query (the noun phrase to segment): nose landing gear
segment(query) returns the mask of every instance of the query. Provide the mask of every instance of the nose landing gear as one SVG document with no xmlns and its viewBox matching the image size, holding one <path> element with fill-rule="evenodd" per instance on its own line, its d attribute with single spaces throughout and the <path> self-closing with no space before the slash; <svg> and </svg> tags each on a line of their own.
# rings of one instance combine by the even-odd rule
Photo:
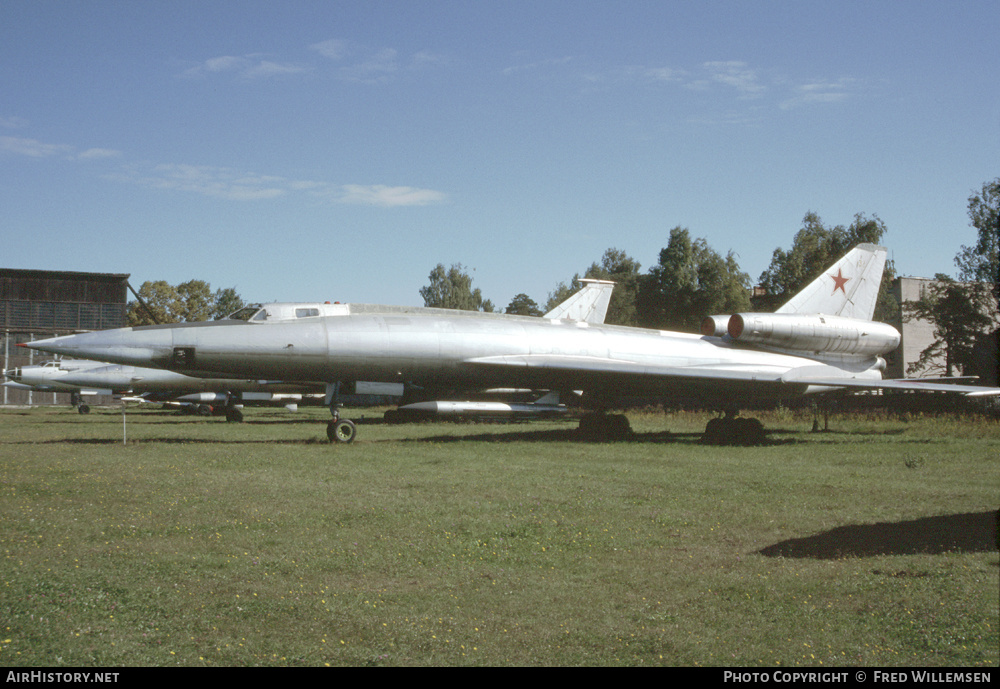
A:
<svg viewBox="0 0 1000 689">
<path fill-rule="evenodd" d="M 327 384 L 327 395 L 325 400 L 329 407 L 333 418 L 327 423 L 327 437 L 331 443 L 352 443 L 357 435 L 356 425 L 350 419 L 341 419 L 339 413 L 340 406 L 339 399 L 340 382 Z"/>
<path fill-rule="evenodd" d="M 344 419 L 334 418 L 327 424 L 327 435 L 330 442 L 345 443 L 350 443 L 354 441 L 357 431 L 355 424 L 350 419 Z"/>
</svg>

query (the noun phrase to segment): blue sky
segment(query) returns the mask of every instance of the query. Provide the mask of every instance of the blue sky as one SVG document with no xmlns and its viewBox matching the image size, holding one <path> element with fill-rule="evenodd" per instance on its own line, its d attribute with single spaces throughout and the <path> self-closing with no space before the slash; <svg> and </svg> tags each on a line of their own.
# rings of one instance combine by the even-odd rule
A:
<svg viewBox="0 0 1000 689">
<path fill-rule="evenodd" d="M 650 269 L 677 224 L 722 253 L 732 249 L 754 280 L 767 268 L 774 248 L 789 248 L 806 212 L 817 212 L 827 225 L 849 224 L 856 213 L 879 216 L 889 228 L 885 241 L 902 275 L 954 274 L 953 256 L 976 238 L 966 215 L 968 195 L 1000 174 L 1000 54 L 996 40 L 1000 6 L 997 2 L 699 2 L 475 1 L 338 2 L 4 1 L 0 19 L 0 267 L 130 273 L 133 281 L 206 279 L 214 288 L 234 286 L 247 301 L 330 300 L 415 304 L 435 264 L 464 264 L 483 293 L 501 308 L 522 291 L 543 305 L 551 291 L 616 246 Z"/>
</svg>

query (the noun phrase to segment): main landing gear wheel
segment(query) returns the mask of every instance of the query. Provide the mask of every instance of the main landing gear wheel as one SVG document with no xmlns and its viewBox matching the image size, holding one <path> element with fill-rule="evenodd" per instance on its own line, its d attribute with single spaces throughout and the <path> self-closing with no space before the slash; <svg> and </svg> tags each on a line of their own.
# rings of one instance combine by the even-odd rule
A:
<svg viewBox="0 0 1000 689">
<path fill-rule="evenodd" d="M 350 443 L 354 441 L 357 431 L 355 424 L 351 421 L 346 419 L 334 420 L 328 421 L 327 434 L 330 442 L 345 443 Z"/>
<path fill-rule="evenodd" d="M 226 412 L 226 421 L 230 423 L 241 423 L 244 419 L 242 411 L 240 409 L 233 407 L 227 407 Z"/>
<path fill-rule="evenodd" d="M 702 437 L 702 443 L 716 445 L 755 446 L 766 444 L 766 435 L 763 425 L 757 418 L 727 417 L 714 418 L 709 421 Z"/>
</svg>

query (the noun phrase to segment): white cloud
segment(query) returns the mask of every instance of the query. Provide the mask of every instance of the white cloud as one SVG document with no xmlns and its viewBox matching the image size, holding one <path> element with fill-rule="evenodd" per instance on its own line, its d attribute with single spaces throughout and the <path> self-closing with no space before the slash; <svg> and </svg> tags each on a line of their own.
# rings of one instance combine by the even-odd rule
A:
<svg viewBox="0 0 1000 689">
<path fill-rule="evenodd" d="M 155 189 L 178 191 L 235 201 L 253 201 L 279 198 L 291 194 L 304 194 L 341 203 L 388 207 L 420 206 L 441 203 L 447 199 L 447 195 L 438 191 L 407 186 L 369 185 L 350 184 L 338 185 L 320 181 L 288 179 L 280 176 L 249 173 L 225 167 L 184 164 L 163 164 L 154 166 L 128 165 L 106 174 L 105 178 Z M 47 144 L 34 139 L 4 136 L 0 140 L 0 153 L 4 152 L 36 158 L 62 157 L 67 160 L 88 161 L 121 157 L 121 151 L 104 148 L 91 148 L 80 151 L 71 145 Z"/>
<path fill-rule="evenodd" d="M 399 69 L 399 64 L 397 58 L 397 51 L 387 48 L 377 52 L 360 62 L 339 68 L 338 75 L 344 80 L 370 83 L 384 80 Z"/>
<path fill-rule="evenodd" d="M 437 191 L 404 186 L 391 187 L 384 185 L 339 185 L 318 181 L 289 179 L 279 176 L 240 172 L 231 168 L 182 164 L 164 164 L 145 170 L 133 167 L 122 173 L 108 176 L 111 178 L 151 188 L 192 193 L 234 201 L 251 201 L 272 199 L 300 193 L 335 202 L 386 207 L 417 206 L 439 203 L 446 199 L 446 194 Z"/>
<path fill-rule="evenodd" d="M 391 48 L 371 49 L 338 39 L 330 39 L 307 46 L 308 50 L 337 63 L 334 73 L 336 77 L 344 81 L 367 83 L 376 83 L 385 81 L 403 69 L 415 70 L 448 63 L 446 57 L 424 50 L 409 56 L 400 56 L 396 50 Z M 317 66 L 285 61 L 276 61 L 259 54 L 238 55 L 223 55 L 208 59 L 185 70 L 183 74 L 189 77 L 203 77 L 215 74 L 227 74 L 246 79 L 264 79 L 313 71 Z"/>
<path fill-rule="evenodd" d="M 443 192 L 404 186 L 393 187 L 381 185 L 359 185 L 352 184 L 343 186 L 343 193 L 338 200 L 343 203 L 370 205 L 389 207 L 430 205 L 443 202 L 447 197 Z"/>
<path fill-rule="evenodd" d="M 42 158 L 60 155 L 71 155 L 75 149 L 71 146 L 59 144 L 47 144 L 34 139 L 0 136 L 0 151 L 5 151 L 11 153 L 37 158 Z"/>
<path fill-rule="evenodd" d="M 314 51 L 327 58 L 341 63 L 336 72 L 337 77 L 343 80 L 364 83 L 374 83 L 384 81 L 400 70 L 400 60 L 397 51 L 391 48 L 373 50 L 360 46 L 350 45 L 345 40 L 331 39 L 323 42 L 310 45 L 309 49 Z M 411 58 L 410 66 L 418 67 L 441 62 L 441 58 L 426 52 L 419 52 Z"/>
<path fill-rule="evenodd" d="M 761 84 L 756 70 L 749 67 L 745 62 L 737 61 L 704 62 L 703 67 L 710 72 L 713 81 L 733 87 L 742 94 L 749 97 L 755 97 L 761 95 L 767 88 Z"/>
<path fill-rule="evenodd" d="M 676 82 L 682 81 L 688 74 L 685 70 L 667 67 L 662 67 L 658 68 L 649 68 L 644 70 L 644 75 L 657 81 Z"/>
<path fill-rule="evenodd" d="M 508 76 L 522 72 L 529 72 L 539 70 L 544 70 L 564 66 L 574 62 L 574 58 L 570 56 L 565 56 L 558 58 L 551 58 L 533 62 L 520 63 L 503 69 L 501 73 Z"/>
<path fill-rule="evenodd" d="M 267 78 L 279 75 L 294 74 L 302 73 L 308 70 L 304 66 L 287 63 L 278 63 L 265 60 L 261 60 L 260 62 L 247 69 L 242 72 L 242 76 L 249 78 Z"/>
<path fill-rule="evenodd" d="M 329 40 L 314 44 L 309 46 L 309 49 L 316 51 L 321 55 L 330 59 L 338 60 L 344 57 L 349 52 L 345 41 L 334 39 Z"/>
<path fill-rule="evenodd" d="M 842 78 L 834 82 L 824 81 L 818 81 L 800 85 L 795 87 L 793 96 L 781 103 L 779 107 L 785 110 L 807 105 L 833 103 L 841 102 L 849 98 L 851 94 L 851 88 L 856 84 L 856 80 L 849 78 Z"/>
<path fill-rule="evenodd" d="M 29 122 L 23 118 L 17 117 L 0 117 L 0 127 L 13 129 L 28 126 Z"/>
<path fill-rule="evenodd" d="M 34 139 L 14 137 L 0 137 L 0 151 L 36 158 L 60 157 L 69 160 L 94 160 L 120 156 L 121 152 L 113 149 L 97 148 L 91 148 L 77 153 L 77 148 L 71 145 L 45 143 Z"/>
<path fill-rule="evenodd" d="M 412 56 L 410 63 L 410 67 L 417 68 L 427 66 L 444 65 L 448 63 L 448 58 L 443 55 L 438 54 L 427 51 L 419 51 Z"/>
<path fill-rule="evenodd" d="M 209 59 L 200 64 L 185 71 L 186 76 L 203 76 L 209 74 L 231 73 L 246 79 L 268 78 L 280 75 L 295 74 L 308 71 L 307 66 L 291 63 L 282 63 L 264 59 L 257 55 L 248 55 L 244 56 L 221 56 Z"/>
<path fill-rule="evenodd" d="M 721 117 L 718 113 L 696 118 L 696 121 L 741 123 L 759 121 L 767 110 L 775 107 L 785 110 L 811 105 L 835 104 L 847 100 L 857 91 L 860 82 L 856 79 L 845 77 L 833 80 L 819 79 L 804 81 L 772 77 L 764 70 L 754 67 L 743 61 L 711 61 L 702 63 L 702 70 L 700 74 L 673 67 L 648 68 L 638 67 L 630 68 L 623 73 L 628 77 L 638 74 L 652 81 L 676 84 L 688 91 L 707 92 L 717 90 L 721 86 L 733 89 L 741 101 L 754 100 L 757 104 L 749 111 L 733 111 Z"/>
<path fill-rule="evenodd" d="M 245 58 L 232 56 L 220 56 L 220 57 L 208 59 L 201 67 L 204 71 L 213 72 L 218 72 L 231 71 L 245 69 L 250 62 Z"/>
<path fill-rule="evenodd" d="M 106 158 L 119 157 L 123 154 L 120 151 L 112 149 L 96 148 L 91 148 L 81 152 L 74 157 L 78 160 L 92 160 Z"/>
<path fill-rule="evenodd" d="M 119 175 L 111 175 L 112 178 L 133 183 L 152 188 L 181 191 L 230 200 L 254 200 L 276 198 L 287 193 L 283 179 L 271 176 L 246 175 L 229 168 L 180 164 L 168 164 L 157 166 L 147 172 L 132 168 Z"/>
</svg>

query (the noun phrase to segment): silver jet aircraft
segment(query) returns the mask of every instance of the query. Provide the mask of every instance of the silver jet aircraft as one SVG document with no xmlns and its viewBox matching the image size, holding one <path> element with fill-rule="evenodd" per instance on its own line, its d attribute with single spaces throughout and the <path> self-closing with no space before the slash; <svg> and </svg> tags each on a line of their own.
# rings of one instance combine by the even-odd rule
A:
<svg viewBox="0 0 1000 689">
<path fill-rule="evenodd" d="M 83 396 L 112 395 L 111 388 L 80 386 L 65 382 L 62 377 L 75 373 L 103 367 L 108 365 L 102 362 L 78 360 L 66 360 L 64 361 L 51 361 L 36 365 L 21 366 L 4 370 L 3 375 L 11 380 L 3 383 L 4 387 L 15 389 L 38 392 L 68 393 L 71 397 L 71 403 L 82 414 L 89 413 L 89 406 L 83 403 Z"/>
<path fill-rule="evenodd" d="M 758 401 L 787 398 L 845 388 L 942 391 L 979 395 L 999 395 L 1000 389 L 902 380 L 883 380 L 884 355 L 896 348 L 901 335 L 891 326 L 871 321 L 886 256 L 883 247 L 859 245 L 774 313 L 749 313 L 707 317 L 701 335 L 597 324 L 579 320 L 529 317 L 428 308 L 343 304 L 336 315 L 273 323 L 233 321 L 128 328 L 52 338 L 27 344 L 31 348 L 68 355 L 178 371 L 190 376 L 325 381 L 333 392 L 341 382 L 364 381 L 409 383 L 432 389 L 479 389 L 502 387 L 582 391 L 595 409 L 609 409 L 623 397 L 697 397 L 716 408 L 735 412 Z M 615 435 L 628 427 L 625 418 L 601 413 L 581 419 L 581 429 Z M 332 441 L 351 442 L 357 433 L 351 421 L 334 417 L 327 430 Z M 718 432 L 737 435 L 743 426 L 730 414 Z"/>
<path fill-rule="evenodd" d="M 142 401 L 177 401 L 194 405 L 202 414 L 212 404 L 225 406 L 227 421 L 242 421 L 242 413 L 237 406 L 243 401 L 288 403 L 317 396 L 322 400 L 327 395 L 324 382 L 294 382 L 267 380 L 195 377 L 168 370 L 77 359 L 63 359 L 42 364 L 16 367 L 2 372 L 11 381 L 3 385 L 37 391 L 71 393 L 73 404 L 81 414 L 89 413 L 89 406 L 82 403 L 81 395 L 115 395 Z M 328 302 L 276 302 L 267 304 L 253 304 L 229 315 L 228 319 L 258 324 L 307 319 L 344 314 L 344 305 Z M 614 282 L 583 279 L 584 287 L 547 314 L 545 318 L 563 318 L 603 324 Z M 435 414 L 498 415 L 515 414 L 527 416 L 553 413 L 559 406 L 551 404 L 511 405 L 503 402 L 422 402 L 410 411 L 418 411 L 429 417 Z M 354 393 L 396 396 L 403 395 L 403 386 L 354 381 Z M 436 405 L 432 415 L 426 405 Z"/>
<path fill-rule="evenodd" d="M 37 365 L 22 366 L 2 371 L 13 383 L 4 384 L 39 391 L 66 392 L 73 396 L 73 403 L 81 414 L 88 414 L 89 408 L 80 401 L 80 395 L 130 395 L 150 401 L 178 400 L 196 405 L 219 404 L 226 406 L 226 416 L 228 421 L 242 421 L 242 414 L 236 405 L 246 400 L 265 401 L 279 401 L 284 404 L 300 399 L 305 394 L 324 394 L 324 383 L 303 383 L 260 380 L 205 378 L 193 377 L 166 370 L 123 365 L 114 365 L 103 362 L 65 359 Z"/>
</svg>

